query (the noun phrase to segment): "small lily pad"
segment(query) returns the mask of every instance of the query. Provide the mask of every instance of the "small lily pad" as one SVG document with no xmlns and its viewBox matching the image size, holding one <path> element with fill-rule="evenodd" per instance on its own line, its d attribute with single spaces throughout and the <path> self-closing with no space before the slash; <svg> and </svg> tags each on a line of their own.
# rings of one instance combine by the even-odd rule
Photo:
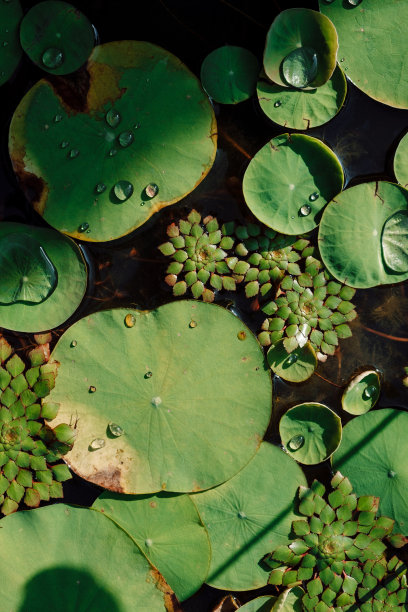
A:
<svg viewBox="0 0 408 612">
<path fill-rule="evenodd" d="M 368 370 L 353 378 L 345 390 L 342 397 L 342 409 L 351 414 L 358 415 L 366 413 L 375 405 L 378 400 L 380 392 L 380 378 L 378 373 L 374 370 Z"/>
<path fill-rule="evenodd" d="M 217 102 L 225 104 L 236 104 L 249 98 L 254 94 L 259 71 L 259 64 L 257 59 L 253 53 L 243 47 L 226 45 L 211 52 L 204 60 L 201 67 L 201 80 L 203 87 L 209 96 Z"/>
<path fill-rule="evenodd" d="M 398 258 L 403 268 L 406 259 L 403 253 L 404 245 L 400 238 L 404 233 L 406 211 L 408 210 L 408 192 L 401 186 L 386 182 L 369 182 L 350 187 L 336 196 L 324 210 L 319 229 L 319 248 L 324 263 L 335 278 L 355 288 L 367 288 L 382 284 L 396 283 L 408 279 L 408 270 L 401 272 L 391 269 L 386 263 L 383 251 L 383 229 L 389 219 L 396 213 L 403 213 L 401 226 L 402 234 L 398 236 L 399 247 Z M 395 231 L 394 218 L 390 225 L 390 230 Z M 387 243 L 387 231 L 386 236 L 386 252 L 389 247 Z"/>
<path fill-rule="evenodd" d="M 329 19 L 324 15 L 310 9 L 296 8 L 282 11 L 274 20 L 267 34 L 264 56 L 264 66 L 266 74 L 273 82 L 283 86 L 288 86 L 314 88 L 324 85 L 331 76 L 336 66 L 336 57 L 338 42 L 335 28 Z"/>
<path fill-rule="evenodd" d="M 408 210 L 403 210 L 395 213 L 385 222 L 382 234 L 382 249 L 384 260 L 387 266 L 392 270 L 400 273 L 404 273 L 408 271 Z"/>
<path fill-rule="evenodd" d="M 408 187 L 408 133 L 403 136 L 403 137 L 400 141 L 396 150 L 394 158 L 394 172 L 396 177 L 399 184 L 406 188 Z"/>
<path fill-rule="evenodd" d="M 388 408 L 371 411 L 350 421 L 343 429 L 342 443 L 333 457 L 333 468 L 349 478 L 357 495 L 372 495 L 380 497 L 379 514 L 393 518 L 396 522 L 395 531 L 399 533 L 408 534 L 408 507 L 406 497 L 406 493 L 408 489 L 408 445 L 406 432 L 408 431 L 408 413 L 404 410 Z"/>
<path fill-rule="evenodd" d="M 295 406 L 287 411 L 281 419 L 279 425 L 279 430 L 282 442 L 289 453 L 295 460 L 303 464 L 312 465 L 320 463 L 332 455 L 340 444 L 342 433 L 341 419 L 338 415 L 325 405 L 318 403 L 304 403 Z"/>
<path fill-rule="evenodd" d="M 27 332 L 37 332 L 54 328 L 63 323 L 75 312 L 84 296 L 87 284 L 87 270 L 85 261 L 79 248 L 74 241 L 51 229 L 35 227 L 9 222 L 0 223 L 0 276 L 2 280 L 0 290 L 0 319 L 2 327 L 16 331 Z"/>
<path fill-rule="evenodd" d="M 130 496 L 105 492 L 94 502 L 93 507 L 101 511 L 115 522 L 128 534 L 151 563 L 157 568 L 174 591 L 178 599 L 182 601 L 193 595 L 202 585 L 207 575 L 211 556 L 208 536 L 194 504 L 188 495 L 163 493 L 150 496 Z"/>
<path fill-rule="evenodd" d="M 10 1 L 2 1 L 0 4 L 0 20 L 2 31 L 0 41 L 0 86 L 9 80 L 16 69 L 22 55 L 22 51 L 19 39 L 19 32 L 20 22 L 23 14 L 20 2 L 19 0 L 12 0 Z"/>
<path fill-rule="evenodd" d="M 280 449 L 264 441 L 255 457 L 234 477 L 221 485 L 205 492 L 196 494 L 192 498 L 209 533 L 212 552 L 212 557 L 207 583 L 214 587 L 229 590 L 246 590 L 258 588 L 265 585 L 268 580 L 268 573 L 259 562 L 269 552 L 278 546 L 287 544 L 294 513 L 294 503 L 297 487 L 306 481 L 301 469 Z"/>
<path fill-rule="evenodd" d="M 257 87 L 257 93 L 260 106 L 263 111 L 272 121 L 287 128 L 302 130 L 313 128 L 324 124 L 333 118 L 340 110 L 344 102 L 347 90 L 347 84 L 342 70 L 337 66 L 332 76 L 325 84 L 318 88 L 310 90 L 303 90 L 285 87 L 264 79 L 259 79 Z"/>
<path fill-rule="evenodd" d="M 95 43 L 95 34 L 91 23 L 77 8 L 65 2 L 58 0 L 46 0 L 35 5 L 28 11 L 21 22 L 20 33 L 21 46 L 33 62 L 42 69 L 52 74 L 63 75 L 74 72 L 86 62 Z"/>
<path fill-rule="evenodd" d="M 258 219 L 267 226 L 281 233 L 295 235 L 310 231 L 319 224 L 322 209 L 332 198 L 340 192 L 343 186 L 344 177 L 341 165 L 334 153 L 320 140 L 301 134 L 284 134 L 274 138 L 258 151 L 247 167 L 243 181 L 243 191 L 247 205 Z"/>
<path fill-rule="evenodd" d="M 292 382 L 301 382 L 310 378 L 317 366 L 317 360 L 316 353 L 308 341 L 303 347 L 297 346 L 290 354 L 286 351 L 283 338 L 274 345 L 269 348 L 267 355 L 267 360 L 272 371 L 283 379 Z"/>
<path fill-rule="evenodd" d="M 261 596 L 254 599 L 239 607 L 242 612 L 272 612 L 274 603 L 277 601 L 277 597 L 268 595 L 266 596 Z"/>
</svg>

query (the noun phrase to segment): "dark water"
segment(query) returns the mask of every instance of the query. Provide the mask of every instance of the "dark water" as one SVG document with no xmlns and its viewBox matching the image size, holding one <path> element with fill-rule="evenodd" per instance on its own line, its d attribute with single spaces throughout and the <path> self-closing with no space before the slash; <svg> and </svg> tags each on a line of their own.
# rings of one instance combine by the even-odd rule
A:
<svg viewBox="0 0 408 612">
<path fill-rule="evenodd" d="M 223 220 L 252 220 L 244 203 L 241 186 L 243 175 L 250 159 L 268 140 L 285 131 L 265 118 L 254 99 L 233 107 L 215 105 L 219 136 L 217 157 L 213 168 L 201 185 L 183 201 L 162 211 L 130 237 L 110 244 L 83 246 L 92 272 L 86 298 L 70 323 L 87 313 L 115 306 L 134 306 L 153 308 L 172 299 L 171 292 L 163 281 L 166 262 L 156 246 L 165 240 L 165 226 L 174 219 L 184 215 L 192 207 Z M 317 8 L 317 2 L 268 2 L 266 8 L 261 0 L 207 0 L 203 3 L 177 0 L 151 0 L 145 3 L 99 0 L 75 3 L 95 24 L 101 42 L 123 39 L 147 40 L 160 45 L 180 57 L 195 74 L 199 75 L 201 62 L 211 50 L 226 43 L 248 47 L 261 60 L 266 32 L 275 15 L 281 10 L 293 6 Z M 382 390 L 378 406 L 407 409 L 407 389 L 403 386 L 404 366 L 408 364 L 408 283 L 358 291 L 354 299 L 359 316 L 351 325 L 354 337 L 342 341 L 334 357 L 329 358 L 307 382 L 297 385 L 276 378 L 273 415 L 266 438 L 279 444 L 277 425 L 281 416 L 289 407 L 306 400 L 325 403 L 340 414 L 342 388 L 355 372 L 365 366 L 378 368 L 382 375 Z M 392 160 L 396 145 L 408 128 L 408 111 L 392 109 L 370 99 L 349 82 L 349 92 L 343 109 L 330 123 L 306 132 L 323 140 L 336 152 L 343 165 L 348 186 L 371 179 L 395 180 L 392 169 Z M 44 225 L 22 194 L 12 172 L 7 152 L 7 133 L 13 110 L 23 95 L 42 74 L 24 57 L 12 81 L 2 87 L 2 111 L 0 115 L 0 220 L 15 221 Z M 65 501 L 85 505 L 91 504 L 100 492 L 99 488 L 76 477 L 64 485 Z M 231 308 L 256 332 L 262 319 L 240 294 L 219 297 L 219 302 Z M 222 592 L 204 586 L 199 593 L 182 606 L 186 612 L 207 612 L 222 598 Z M 308 478 L 329 479 L 330 467 L 327 463 L 304 469 Z M 23 347 L 33 341 L 31 336 L 4 332 L 15 347 Z M 238 595 L 242 603 L 255 596 L 254 592 Z M 67 326 L 53 332 L 53 344 Z M 21 2 L 26 9 L 36 2 Z M 261 592 L 274 592 L 271 587 Z"/>
</svg>

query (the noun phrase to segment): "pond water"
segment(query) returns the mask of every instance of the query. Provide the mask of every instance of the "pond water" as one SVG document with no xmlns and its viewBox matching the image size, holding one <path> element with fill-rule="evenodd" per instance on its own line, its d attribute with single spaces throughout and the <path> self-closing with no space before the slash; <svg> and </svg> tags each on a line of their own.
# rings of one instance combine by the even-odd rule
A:
<svg viewBox="0 0 408 612">
<path fill-rule="evenodd" d="M 83 246 L 91 271 L 87 295 L 79 310 L 69 322 L 52 334 L 54 343 L 69 324 L 86 314 L 105 308 L 131 305 L 149 309 L 174 299 L 164 281 L 166 262 L 156 246 L 165 240 L 165 227 L 173 220 L 184 215 L 191 207 L 226 221 L 234 219 L 252 220 L 242 195 L 242 177 L 250 159 L 267 141 L 286 130 L 270 122 L 261 111 L 256 100 L 252 99 L 235 106 L 214 105 L 218 126 L 218 149 L 215 164 L 207 177 L 194 192 L 177 204 L 161 211 L 139 230 L 125 239 L 108 244 Z M 267 29 L 278 11 L 294 6 L 317 8 L 317 2 L 290 2 L 274 0 L 265 4 L 259 0 L 207 0 L 203 3 L 174 0 L 154 0 L 138 5 L 136 16 L 133 2 L 97 0 L 75 3 L 93 21 L 101 42 L 125 39 L 146 40 L 158 44 L 178 56 L 198 76 L 203 58 L 212 50 L 226 43 L 247 47 L 261 59 Z M 378 368 L 382 377 L 382 390 L 378 406 L 407 409 L 407 389 L 403 386 L 404 366 L 408 366 L 408 282 L 396 285 L 357 291 L 354 299 L 359 317 L 351 323 L 353 337 L 342 341 L 334 357 L 329 357 L 309 380 L 301 384 L 291 384 L 275 377 L 273 416 L 266 438 L 273 443 L 280 443 L 277 425 L 282 414 L 291 406 L 304 401 L 322 402 L 340 414 L 340 398 L 345 384 L 358 370 L 367 367 Z M 375 179 L 395 181 L 392 169 L 393 152 L 408 126 L 408 111 L 390 108 L 371 99 L 348 81 L 348 95 L 343 109 L 331 122 L 306 133 L 320 138 L 335 151 L 343 165 L 347 186 Z M 0 188 L 0 220 L 44 225 L 20 191 L 11 169 L 7 151 L 8 126 L 14 109 L 23 95 L 42 74 L 24 58 L 13 79 L 2 88 Z M 239 293 L 218 295 L 216 300 L 242 318 L 253 331 L 257 332 L 263 317 L 251 308 L 251 304 Z M 64 485 L 65 501 L 85 505 L 91 504 L 100 492 L 99 488 L 76 477 Z M 222 592 L 205 587 L 182 606 L 185 612 L 208 612 L 222 598 Z M 309 480 L 317 476 L 327 481 L 331 469 L 327 462 L 316 467 L 304 467 Z M 24 347 L 33 341 L 29 335 L 4 332 L 14 345 Z M 237 594 L 242 604 L 252 595 Z M 22 2 L 25 10 L 36 2 Z M 349 419 L 342 413 L 343 424 Z"/>
</svg>

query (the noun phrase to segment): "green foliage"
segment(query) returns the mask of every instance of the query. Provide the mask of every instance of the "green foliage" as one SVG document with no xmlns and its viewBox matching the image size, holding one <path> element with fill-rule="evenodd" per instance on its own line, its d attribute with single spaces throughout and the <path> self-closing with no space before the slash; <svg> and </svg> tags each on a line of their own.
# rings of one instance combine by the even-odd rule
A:
<svg viewBox="0 0 408 612">
<path fill-rule="evenodd" d="M 380 392 L 380 378 L 378 372 L 374 370 L 369 370 L 361 373 L 352 379 L 345 390 L 342 397 L 342 409 L 351 414 L 361 415 L 369 411 L 375 405 L 378 400 Z"/>
</svg>

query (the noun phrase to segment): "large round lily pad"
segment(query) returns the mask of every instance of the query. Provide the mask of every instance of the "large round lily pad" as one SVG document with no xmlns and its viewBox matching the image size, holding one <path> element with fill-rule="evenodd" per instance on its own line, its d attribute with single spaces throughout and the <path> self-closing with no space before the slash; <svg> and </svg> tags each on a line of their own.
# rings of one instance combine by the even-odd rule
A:
<svg viewBox="0 0 408 612">
<path fill-rule="evenodd" d="M 331 78 L 319 88 L 306 90 L 285 87 L 264 79 L 259 80 L 257 87 L 257 93 L 260 106 L 263 111 L 272 121 L 287 128 L 302 130 L 313 128 L 324 124 L 333 118 L 340 110 L 344 102 L 347 90 L 347 85 L 345 77 L 341 69 L 337 66 Z"/>
<path fill-rule="evenodd" d="M 339 280 L 357 288 L 367 288 L 382 284 L 396 283 L 408 279 L 408 270 L 401 272 L 395 271 L 388 266 L 384 257 L 382 239 L 384 226 L 389 218 L 396 213 L 408 210 L 408 192 L 398 185 L 386 182 L 369 182 L 352 187 L 337 195 L 324 211 L 319 228 L 319 247 L 322 258 L 329 271 Z"/>
<path fill-rule="evenodd" d="M 332 459 L 334 468 L 349 478 L 357 495 L 374 495 L 380 497 L 379 514 L 391 517 L 396 521 L 395 530 L 408 536 L 408 506 L 406 497 L 408 488 L 408 465 L 407 461 L 408 445 L 407 439 L 408 421 L 408 415 L 406 411 L 389 408 L 369 412 L 352 420 L 344 427 L 342 442 Z"/>
<path fill-rule="evenodd" d="M 4 84 L 12 75 L 17 67 L 22 55 L 22 51 L 19 39 L 19 29 L 22 16 L 22 9 L 19 0 L 13 0 L 5 1 L 3 0 L 0 4 L 1 42 L 0 43 L 0 86 Z"/>
<path fill-rule="evenodd" d="M 0 223 L 0 323 L 3 328 L 24 332 L 37 332 L 51 329 L 65 322 L 77 309 L 85 294 L 87 283 L 87 270 L 85 261 L 79 248 L 73 240 L 51 229 L 35 227 L 11 222 Z"/>
<path fill-rule="evenodd" d="M 194 503 L 188 495 L 163 493 L 147 496 L 133 496 L 104 492 L 92 506 L 114 520 L 136 543 L 146 557 L 161 573 L 181 602 L 191 596 L 201 587 L 208 573 L 211 553 L 208 535 L 201 521 Z"/>
<path fill-rule="evenodd" d="M 14 114 L 10 129 L 9 148 L 14 169 L 19 177 L 22 187 L 36 209 L 50 225 L 74 237 L 92 241 L 107 241 L 125 235 L 143 224 L 153 213 L 185 196 L 206 176 L 214 160 L 216 148 L 216 124 L 211 106 L 197 79 L 175 56 L 148 42 L 121 41 L 104 44 L 95 48 L 85 70 L 78 73 L 74 81 L 61 77 L 41 80 L 26 94 Z"/>
<path fill-rule="evenodd" d="M 20 33 L 21 46 L 33 62 L 44 70 L 52 74 L 61 75 L 71 73 L 81 67 L 87 60 L 95 43 L 95 34 L 91 23 L 80 11 L 69 3 L 58 0 L 45 0 L 32 7 L 26 14 L 21 22 Z"/>
<path fill-rule="evenodd" d="M 219 103 L 228 104 L 235 104 L 245 100 L 252 96 L 255 91 L 256 83 L 259 71 L 259 64 L 257 59 L 253 53 L 243 47 L 226 45 L 213 51 L 205 58 L 201 67 L 201 80 L 203 87 L 210 97 Z"/>
<path fill-rule="evenodd" d="M 286 351 L 283 338 L 268 350 L 267 357 L 268 362 L 273 372 L 285 380 L 292 382 L 302 382 L 311 377 L 317 366 L 317 357 L 313 348 L 309 342 L 303 346 L 299 346 L 290 353 Z"/>
<path fill-rule="evenodd" d="M 193 496 L 202 519 L 209 533 L 212 551 L 212 558 L 207 583 L 214 587 L 230 590 L 246 590 L 253 589 L 266 585 L 269 575 L 259 562 L 263 557 L 278 546 L 287 543 L 291 527 L 291 521 L 295 519 L 293 504 L 297 488 L 305 483 L 305 478 L 300 468 L 280 448 L 264 442 L 251 462 L 233 478 L 216 488 Z"/>
<path fill-rule="evenodd" d="M 301 8 L 295 8 L 281 11 L 273 22 L 267 34 L 264 56 L 264 64 L 265 72 L 272 81 L 280 85 L 287 86 L 315 88 L 323 85 L 331 76 L 336 66 L 336 56 L 338 44 L 336 29 L 328 18 L 317 11 Z"/>
<path fill-rule="evenodd" d="M 340 444 L 342 433 L 341 419 L 338 415 L 325 405 L 318 403 L 304 403 L 293 407 L 287 411 L 281 419 L 279 425 L 279 430 L 282 442 L 289 453 L 298 462 L 309 465 L 318 464 L 330 457 Z"/>
<path fill-rule="evenodd" d="M 344 176 L 340 162 L 332 151 L 318 139 L 301 134 L 284 134 L 274 138 L 260 149 L 248 165 L 243 181 L 243 190 L 246 203 L 254 214 L 261 222 L 279 232 L 292 235 L 300 234 L 312 230 L 319 222 L 323 208 L 343 187 Z"/>
<path fill-rule="evenodd" d="M 406 34 L 404 26 L 408 19 L 408 4 L 399 0 L 365 0 L 353 3 L 341 0 L 330 2 L 319 0 L 320 11 L 333 22 L 338 34 L 339 42 L 338 57 L 342 59 L 342 65 L 353 83 L 371 97 L 386 104 L 401 108 L 408 108 L 408 74 L 404 64 L 404 50 L 406 46 Z M 392 49 L 389 45 L 392 40 Z"/>
<path fill-rule="evenodd" d="M 155 568 L 151 566 L 132 541 L 116 524 L 101 513 L 93 510 L 59 504 L 30 511 L 16 513 L 2 519 L 1 524 L 2 544 L 1 548 L 2 572 L 1 606 L 3 610 L 42 612 L 49 610 L 56 612 L 128 612 L 135 609 L 158 611 L 175 610 L 175 597 Z"/>
<path fill-rule="evenodd" d="M 229 479 L 248 462 L 258 449 L 270 417 L 272 392 L 270 375 L 264 364 L 263 352 L 252 334 L 233 313 L 215 305 L 187 300 L 170 303 L 145 314 L 132 310 L 118 309 L 99 312 L 81 320 L 69 328 L 60 339 L 51 357 L 60 363 L 56 385 L 47 400 L 60 403 L 58 418 L 51 422 L 52 427 L 67 419 L 77 421 L 77 435 L 73 450 L 65 456 L 72 469 L 82 477 L 116 492 L 137 494 L 155 492 L 163 489 L 182 492 L 205 489 Z M 111 435 L 112 422 L 124 430 L 124 435 Z"/>
</svg>

